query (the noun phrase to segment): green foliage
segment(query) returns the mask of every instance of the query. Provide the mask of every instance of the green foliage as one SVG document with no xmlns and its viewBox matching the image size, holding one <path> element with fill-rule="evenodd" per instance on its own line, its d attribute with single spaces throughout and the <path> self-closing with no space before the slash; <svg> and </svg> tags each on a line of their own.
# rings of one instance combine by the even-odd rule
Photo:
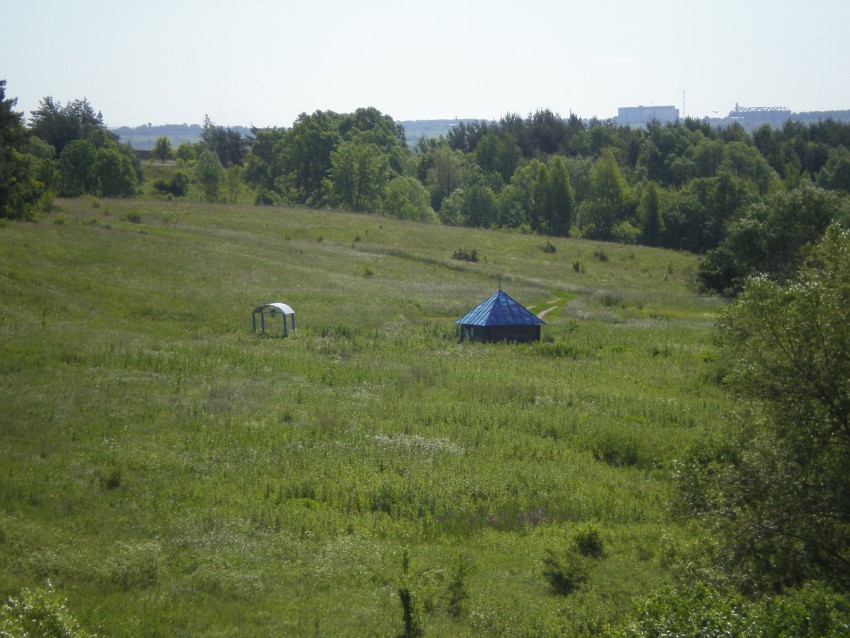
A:
<svg viewBox="0 0 850 638">
<path fill-rule="evenodd" d="M 638 207 L 638 215 L 641 221 L 642 233 L 642 240 L 647 245 L 657 245 L 661 235 L 662 226 L 661 215 L 661 207 L 659 197 L 659 190 L 656 184 L 650 181 L 645 186 L 641 195 L 640 203 Z"/>
<path fill-rule="evenodd" d="M 419 181 L 412 177 L 396 177 L 387 184 L 382 195 L 381 209 L 384 214 L 404 220 L 417 221 L 431 223 L 437 223 L 439 219 L 431 206 L 429 193 Z"/>
<path fill-rule="evenodd" d="M 619 243 L 626 244 L 637 244 L 641 236 L 641 230 L 630 222 L 625 220 L 614 225 L 614 226 L 611 230 L 611 238 Z"/>
<path fill-rule="evenodd" d="M 452 147 L 456 150 L 463 150 L 470 152 L 473 148 L 479 165 L 483 170 L 498 173 L 505 183 L 509 182 L 516 169 L 520 164 L 522 157 L 522 152 L 512 135 L 508 133 L 497 134 L 494 130 L 490 129 L 479 138 L 474 140 L 475 134 L 471 135 L 467 145 L 462 145 L 460 149 L 456 143 Z M 452 139 L 448 141 L 452 145 Z"/>
<path fill-rule="evenodd" d="M 565 596 L 573 593 L 583 585 L 588 579 L 591 565 L 587 559 L 577 551 L 570 550 L 558 552 L 547 548 L 543 563 L 543 577 L 549 584 L 554 593 Z"/>
<path fill-rule="evenodd" d="M 116 136 L 107 129 L 100 112 L 95 113 L 94 108 L 86 99 L 72 101 L 64 106 L 49 96 L 42 99 L 37 110 L 32 112 L 30 128 L 31 132 L 54 148 L 56 156 L 60 157 L 68 144 L 75 140 L 87 140 L 98 148 L 117 141 Z"/>
<path fill-rule="evenodd" d="M 86 194 L 95 194 L 97 190 L 97 177 L 95 164 L 97 155 L 97 149 L 89 139 L 76 139 L 69 142 L 64 148 L 59 158 L 59 168 L 61 179 L 61 187 L 60 194 L 69 197 L 76 197 Z"/>
<path fill-rule="evenodd" d="M 740 451 L 720 465 L 716 460 L 725 456 L 694 454 L 682 472 L 689 508 L 720 534 L 724 544 L 726 566 L 746 590 L 780 590 L 815 578 L 847 591 L 850 586 L 850 465 L 846 452 L 850 442 L 850 403 L 846 391 L 850 378 L 850 269 L 850 233 L 831 228 L 794 280 L 783 286 L 763 276 L 749 280 L 739 302 L 725 314 L 722 325 L 731 361 L 730 382 L 761 411 L 739 418 L 747 425 L 727 434 Z"/>
<path fill-rule="evenodd" d="M 331 193 L 331 202 L 341 208 L 357 212 L 376 212 L 380 207 L 380 199 L 389 177 L 389 167 L 387 158 L 375 143 L 343 142 L 334 151 L 331 156 L 331 168 L 329 174 L 331 185 L 327 190 Z"/>
<path fill-rule="evenodd" d="M 769 596 L 755 602 L 748 600 L 733 592 L 721 591 L 702 582 L 662 591 L 642 599 L 637 605 L 631 619 L 620 628 L 610 632 L 616 638 L 659 638 L 667 636 L 682 636 L 758 638 L 764 636 L 781 636 L 789 638 L 838 638 L 845 635 L 850 624 L 850 600 L 819 584 L 814 584 L 782 596 Z"/>
<path fill-rule="evenodd" d="M 197 155 L 193 146 L 190 142 L 184 142 L 180 143 L 174 152 L 175 159 L 180 162 L 187 164 L 197 159 Z"/>
<path fill-rule="evenodd" d="M 187 195 L 190 182 L 189 176 L 184 171 L 178 171 L 172 175 L 171 181 L 157 180 L 153 185 L 156 190 L 162 193 L 170 194 L 177 197 L 181 197 Z"/>
<path fill-rule="evenodd" d="M 850 225 L 850 199 L 837 193 L 825 191 L 807 182 L 791 192 L 777 192 L 766 199 L 747 208 L 743 214 L 729 225 L 726 236 L 717 249 L 711 252 L 700 266 L 699 275 L 701 284 L 708 289 L 727 292 L 739 292 L 746 278 L 752 275 L 763 274 L 781 281 L 793 275 L 805 257 L 808 249 L 822 237 L 827 227 L 834 222 Z"/>
<path fill-rule="evenodd" d="M 159 159 L 162 164 L 166 159 L 170 159 L 174 153 L 172 147 L 170 139 L 166 136 L 160 136 L 156 141 L 152 150 L 152 156 Z"/>
<path fill-rule="evenodd" d="M 122 152 L 116 144 L 98 149 L 95 160 L 94 171 L 98 187 L 96 192 L 105 197 L 130 197 L 135 196 L 138 179 L 131 160 L 126 153 Z"/>
<path fill-rule="evenodd" d="M 400 637 L 407 638 L 418 638 L 424 635 L 424 629 L 421 616 L 422 612 L 417 598 L 410 585 L 410 554 L 408 548 L 404 547 L 402 555 L 402 571 L 401 582 L 398 589 L 398 593 L 402 609 L 403 632 Z"/>
<path fill-rule="evenodd" d="M 233 204 L 238 201 L 243 182 L 244 169 L 239 165 L 234 164 L 225 170 L 224 173 L 225 200 L 229 203 Z"/>
<path fill-rule="evenodd" d="M 470 597 L 469 587 L 467 582 L 467 578 L 469 574 L 469 568 L 466 562 L 461 558 L 454 567 L 451 579 L 448 586 L 448 613 L 456 617 L 461 615 L 466 608 Z"/>
<path fill-rule="evenodd" d="M 129 146 L 117 144 L 115 136 L 106 130 L 99 113 L 96 117 L 87 102 L 75 102 L 63 108 L 47 97 L 40 110 L 33 114 L 33 131 L 42 135 L 44 140 L 56 148 L 58 155 L 58 177 L 48 179 L 57 183 L 60 195 L 77 198 L 82 195 L 96 195 L 108 197 L 135 197 L 139 178 L 138 159 L 135 152 Z M 45 169 L 42 173 L 47 177 L 52 171 Z"/>
<path fill-rule="evenodd" d="M 577 528 L 573 533 L 572 538 L 576 551 L 583 556 L 591 558 L 599 558 L 603 556 L 604 552 L 604 542 L 599 528 L 594 523 L 585 523 Z"/>
<path fill-rule="evenodd" d="M 461 224 L 465 226 L 487 228 L 498 215 L 496 198 L 491 188 L 484 184 L 477 183 L 466 189 L 459 189 L 452 195 L 457 195 L 458 210 L 452 217 L 459 218 Z"/>
<path fill-rule="evenodd" d="M 446 219 L 441 209 L 444 201 L 462 184 L 465 170 L 461 159 L 461 154 L 452 150 L 448 145 L 440 145 L 421 160 L 421 165 L 428 167 L 424 182 L 431 195 L 432 206 L 435 210 L 440 211 L 441 219 Z"/>
<path fill-rule="evenodd" d="M 44 150 L 43 154 L 49 156 L 42 159 L 37 147 L 32 144 L 28 133 L 22 124 L 22 114 L 15 112 L 16 99 L 7 99 L 5 95 L 6 80 L 0 80 L 0 219 L 31 219 L 35 213 L 46 207 L 50 197 L 47 191 L 49 184 L 45 183 L 46 174 L 42 167 L 51 165 L 49 148 Z"/>
<path fill-rule="evenodd" d="M 479 261 L 477 249 L 459 248 L 453 252 L 452 259 L 470 262 L 474 263 Z"/>
<path fill-rule="evenodd" d="M 34 637 L 43 638 L 86 638 L 94 635 L 82 628 L 48 581 L 46 588 L 31 589 L 25 588 L 16 596 L 9 598 L 0 610 L 0 635 L 4 638 Z"/>
<path fill-rule="evenodd" d="M 569 174 L 562 157 L 556 156 L 549 167 L 550 194 L 549 201 L 550 209 L 547 226 L 550 233 L 567 237 L 575 216 L 575 198 Z"/>
<path fill-rule="evenodd" d="M 611 149 L 606 149 L 595 163 L 591 172 L 589 198 L 584 202 L 584 206 L 579 212 L 579 223 L 587 237 L 602 239 L 610 239 L 615 225 L 626 218 L 631 194 L 628 186 Z"/>
<path fill-rule="evenodd" d="M 424 630 L 421 619 L 421 613 L 418 601 L 415 595 L 407 584 L 404 583 L 399 587 L 398 592 L 402 608 L 402 620 L 404 629 L 401 635 L 404 638 L 418 638 L 424 635 Z"/>
<path fill-rule="evenodd" d="M 327 202 L 352 210 L 377 212 L 383 190 L 392 172 L 402 174 L 406 169 L 406 162 L 409 152 L 404 142 L 404 129 L 374 108 L 362 108 L 351 114 L 343 115 L 328 111 L 318 111 L 309 116 L 303 112 L 289 130 L 270 129 L 254 131 L 255 139 L 247 158 L 246 181 L 258 190 L 258 203 L 294 202 L 317 206 Z"/>
<path fill-rule="evenodd" d="M 210 120 L 209 115 L 204 115 L 203 130 L 201 134 L 201 139 L 204 149 L 214 152 L 223 167 L 227 168 L 237 165 L 242 165 L 248 144 L 238 131 L 216 125 Z"/>
<path fill-rule="evenodd" d="M 205 201 L 212 202 L 217 202 L 221 200 L 221 192 L 225 182 L 225 172 L 219 159 L 214 151 L 206 149 L 200 155 L 194 169 L 194 178 L 200 187 Z"/>
</svg>

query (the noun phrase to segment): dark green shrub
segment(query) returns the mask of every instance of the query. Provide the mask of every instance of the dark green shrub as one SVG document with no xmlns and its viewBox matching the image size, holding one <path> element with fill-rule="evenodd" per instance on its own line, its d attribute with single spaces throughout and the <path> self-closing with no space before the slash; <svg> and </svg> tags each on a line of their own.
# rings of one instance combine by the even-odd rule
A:
<svg viewBox="0 0 850 638">
<path fill-rule="evenodd" d="M 588 446 L 595 459 L 613 467 L 631 467 L 635 466 L 647 468 L 652 467 L 654 461 L 647 444 L 639 435 L 634 427 L 613 423 L 597 429 L 589 435 Z"/>
<path fill-rule="evenodd" d="M 573 534 L 573 543 L 578 553 L 585 557 L 598 558 L 604 554 L 604 543 L 600 531 L 596 525 L 592 523 L 586 523 L 577 529 Z"/>
<path fill-rule="evenodd" d="M 448 610 L 451 615 L 457 617 L 462 613 L 465 605 L 469 597 L 469 591 L 466 582 L 466 576 L 468 572 L 468 568 L 465 562 L 461 559 L 457 564 L 453 575 L 448 587 L 449 598 L 448 603 Z"/>
<path fill-rule="evenodd" d="M 164 194 L 170 194 L 174 196 L 184 196 L 188 193 L 188 189 L 190 180 L 187 174 L 181 171 L 179 171 L 173 175 L 172 179 L 168 182 L 164 180 L 157 180 L 153 185 L 156 190 Z"/>
<path fill-rule="evenodd" d="M 417 638 L 425 634 L 421 622 L 419 608 L 415 595 L 410 589 L 406 581 L 400 587 L 398 591 L 403 611 L 403 623 L 404 627 L 403 638 Z"/>
<path fill-rule="evenodd" d="M 122 471 L 120 467 L 116 466 L 113 466 L 102 472 L 98 472 L 97 477 L 100 487 L 106 490 L 114 490 L 120 487 L 122 482 Z"/>
<path fill-rule="evenodd" d="M 542 574 L 554 592 L 561 595 L 568 595 L 572 593 L 585 583 L 589 574 L 590 566 L 585 558 L 578 553 L 572 550 L 560 554 L 550 549 L 546 549 L 547 554 L 543 560 L 544 567 Z"/>
<path fill-rule="evenodd" d="M 479 260 L 477 252 L 477 249 L 460 248 L 454 251 L 452 255 L 452 259 L 465 261 L 472 262 L 478 262 Z"/>
<path fill-rule="evenodd" d="M 421 620 L 421 613 L 418 602 L 414 593 L 411 589 L 409 580 L 410 562 L 410 555 L 409 550 L 405 547 L 402 554 L 402 577 L 398 592 L 402 607 L 404 631 L 401 635 L 404 638 L 417 638 L 424 635 L 424 630 Z"/>
</svg>

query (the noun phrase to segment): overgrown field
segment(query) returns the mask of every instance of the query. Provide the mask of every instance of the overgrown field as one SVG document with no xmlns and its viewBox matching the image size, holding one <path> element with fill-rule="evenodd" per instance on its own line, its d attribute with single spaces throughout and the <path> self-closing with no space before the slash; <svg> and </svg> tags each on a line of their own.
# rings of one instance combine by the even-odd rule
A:
<svg viewBox="0 0 850 638">
<path fill-rule="evenodd" d="M 404 630 L 399 587 L 411 590 L 426 636 L 593 634 L 621 617 L 634 599 L 672 580 L 671 563 L 689 535 L 668 514 L 671 464 L 685 448 L 732 407 L 713 378 L 714 324 L 721 303 L 694 293 L 688 283 L 697 258 L 683 253 L 565 239 L 546 240 L 535 236 L 404 223 L 378 217 L 282 208 L 82 199 L 58 201 L 58 210 L 37 223 L 7 223 L 0 233 L 0 596 L 51 583 L 85 627 L 107 636 L 396 636 Z M 548 309 L 543 343 L 529 345 L 459 343 L 453 321 L 496 291 L 500 273 L 505 291 L 537 312 Z M 605 553 L 593 560 L 587 581 L 571 595 L 556 594 L 542 574 L 547 550 L 562 552 L 589 523 L 599 530 Z M 298 333 L 287 339 L 252 335 L 251 310 L 266 301 L 283 301 L 296 309 Z M 476 263 L 451 259 L 460 249 L 477 251 Z"/>
</svg>

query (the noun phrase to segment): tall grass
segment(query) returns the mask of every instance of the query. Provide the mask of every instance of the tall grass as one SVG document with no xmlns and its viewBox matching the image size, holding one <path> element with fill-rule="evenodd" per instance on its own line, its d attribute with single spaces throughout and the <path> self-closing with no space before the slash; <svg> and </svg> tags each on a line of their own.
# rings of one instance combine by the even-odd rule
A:
<svg viewBox="0 0 850 638">
<path fill-rule="evenodd" d="M 0 583 L 2 596 L 50 580 L 85 625 L 106 635 L 398 635 L 403 629 L 398 593 L 402 550 L 410 547 L 409 588 L 422 604 L 426 635 L 593 633 L 620 613 L 632 596 L 669 581 L 661 540 L 684 534 L 667 516 L 668 468 L 682 449 L 723 414 L 728 400 L 710 380 L 716 301 L 694 295 L 688 283 L 695 259 L 688 254 L 553 238 L 554 252 L 541 252 L 539 237 L 406 223 L 378 217 L 294 209 L 209 205 L 172 201 L 116 201 L 81 199 L 57 204 L 63 223 L 8 224 L 0 229 Z M 460 343 L 452 321 L 494 292 L 500 273 L 503 287 L 520 302 L 539 309 L 556 297 L 558 310 L 547 317 L 543 343 L 521 345 Z M 540 570 L 547 549 L 572 538 L 575 525 L 593 521 L 606 537 L 606 555 L 583 588 L 566 599 L 552 594 Z M 298 332 L 286 340 L 252 335 L 250 310 L 266 301 L 285 301 L 296 310 Z M 457 245 L 476 249 L 479 262 L 457 262 L 450 254 Z M 466 565 L 462 611 L 454 601 L 459 561 Z"/>
</svg>

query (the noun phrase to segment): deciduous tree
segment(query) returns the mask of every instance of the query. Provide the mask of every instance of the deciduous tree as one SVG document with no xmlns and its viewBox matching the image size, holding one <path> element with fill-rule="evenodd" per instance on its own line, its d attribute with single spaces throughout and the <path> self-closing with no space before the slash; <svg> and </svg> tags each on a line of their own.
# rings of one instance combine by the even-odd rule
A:
<svg viewBox="0 0 850 638">
<path fill-rule="evenodd" d="M 659 239 L 661 234 L 661 211 L 659 197 L 659 190 L 656 183 L 650 181 L 644 187 L 638 209 L 638 213 L 642 228 L 642 239 L 648 246 L 657 245 Z"/>
<path fill-rule="evenodd" d="M 117 137 L 106 128 L 101 112 L 95 112 L 91 104 L 85 99 L 72 101 L 64 106 L 49 96 L 42 99 L 38 109 L 31 114 L 30 127 L 32 133 L 54 147 L 57 157 L 61 156 L 65 146 L 75 139 L 88 139 L 96 148 L 117 141 Z"/>
<path fill-rule="evenodd" d="M 166 136 L 160 136 L 156 141 L 152 151 L 152 155 L 163 163 L 167 159 L 171 157 L 173 153 L 170 139 Z"/>
<path fill-rule="evenodd" d="M 699 278 L 704 287 L 719 291 L 735 292 L 740 289 L 746 277 L 758 273 L 763 273 L 780 280 L 794 274 L 805 256 L 806 248 L 819 240 L 829 225 L 834 222 L 850 223 L 850 200 L 841 194 L 823 190 L 810 183 L 805 183 L 800 187 L 788 193 L 780 191 L 746 208 L 741 216 L 729 224 L 722 242 L 716 250 L 709 252 L 699 268 Z"/>
<path fill-rule="evenodd" d="M 221 200 L 221 190 L 225 180 L 224 170 L 215 152 L 209 149 L 205 149 L 201 154 L 194 169 L 194 176 L 201 189 L 204 199 L 209 202 L 216 202 Z"/>
<path fill-rule="evenodd" d="M 0 80 L 0 218 L 19 219 L 29 219 L 45 202 L 47 195 L 44 182 L 38 179 L 38 165 L 42 162 L 53 164 L 49 158 L 42 160 L 28 153 L 30 135 L 23 125 L 23 115 L 14 111 L 17 100 L 13 98 L 9 99 L 5 97 L 6 80 Z"/>
<path fill-rule="evenodd" d="M 131 161 L 127 155 L 119 150 L 118 146 L 113 144 L 97 150 L 94 169 L 99 194 L 106 197 L 132 197 L 136 195 L 137 177 Z"/>
<path fill-rule="evenodd" d="M 390 181 L 385 188 L 382 199 L 382 210 L 385 214 L 402 219 L 425 222 L 437 222 L 438 218 L 430 203 L 430 195 L 418 180 L 412 177 L 396 177 Z"/>
<path fill-rule="evenodd" d="M 749 280 L 739 302 L 728 311 L 721 325 L 731 362 L 729 380 L 749 404 L 748 412 L 713 450 L 703 445 L 681 472 L 683 491 L 688 507 L 720 535 L 723 550 L 719 556 L 746 590 L 777 590 L 809 580 L 821 580 L 850 591 L 850 370 L 850 233 L 832 227 L 793 280 L 784 285 L 762 275 Z"/>
<path fill-rule="evenodd" d="M 580 209 L 580 222 L 583 230 L 590 238 L 609 239 L 614 226 L 627 217 L 627 207 L 631 196 L 629 187 L 617 163 L 612 150 L 607 147 L 594 164 L 590 176 L 589 196 Z"/>
<path fill-rule="evenodd" d="M 60 194 L 69 197 L 76 197 L 89 193 L 94 194 L 97 190 L 97 177 L 95 166 L 97 155 L 97 150 L 94 144 L 88 139 L 76 139 L 69 142 L 64 148 L 59 158 L 59 167 L 61 179 L 61 187 Z"/>
<path fill-rule="evenodd" d="M 550 209 L 548 222 L 549 232 L 556 235 L 568 236 L 574 217 L 575 200 L 569 174 L 562 157 L 556 155 L 550 163 L 549 172 L 550 194 L 549 200 L 550 204 Z"/>
<path fill-rule="evenodd" d="M 344 142 L 332 153 L 330 176 L 332 184 L 330 188 L 332 203 L 348 210 L 377 212 L 379 199 L 388 180 L 389 166 L 386 155 L 374 143 Z"/>
</svg>

